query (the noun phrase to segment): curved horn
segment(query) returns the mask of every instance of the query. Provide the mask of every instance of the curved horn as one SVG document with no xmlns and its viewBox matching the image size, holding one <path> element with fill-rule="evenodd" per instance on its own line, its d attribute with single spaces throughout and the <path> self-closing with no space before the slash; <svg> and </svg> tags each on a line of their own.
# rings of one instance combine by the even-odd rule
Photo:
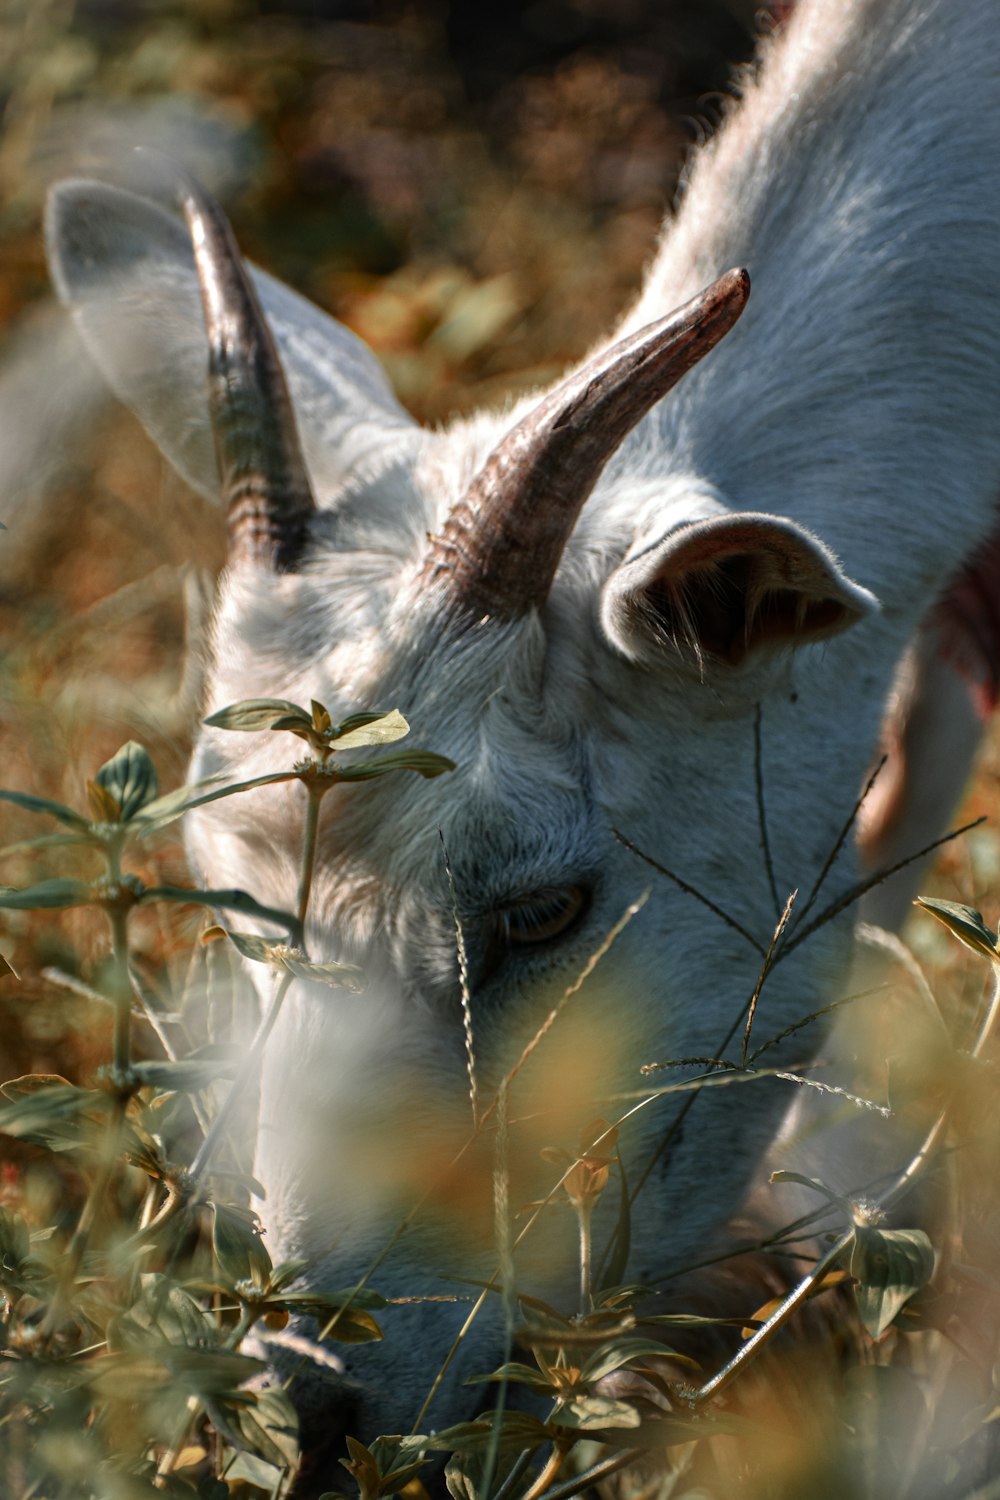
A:
<svg viewBox="0 0 1000 1500">
<path fill-rule="evenodd" d="M 418 588 L 445 585 L 454 607 L 468 613 L 512 620 L 545 603 L 565 547 L 584 504 L 606 464 L 631 429 L 733 326 L 746 304 L 750 283 L 746 270 L 731 270 L 676 312 L 607 349 L 560 385 L 501 440 L 431 543 L 418 579 Z"/>
<path fill-rule="evenodd" d="M 296 571 L 316 506 L 299 440 L 293 409 L 278 351 L 227 220 L 219 204 L 187 176 L 180 185 L 179 198 L 191 235 L 209 345 L 208 375 L 210 411 L 227 519 L 230 564 L 252 562 L 279 572 Z"/>
</svg>

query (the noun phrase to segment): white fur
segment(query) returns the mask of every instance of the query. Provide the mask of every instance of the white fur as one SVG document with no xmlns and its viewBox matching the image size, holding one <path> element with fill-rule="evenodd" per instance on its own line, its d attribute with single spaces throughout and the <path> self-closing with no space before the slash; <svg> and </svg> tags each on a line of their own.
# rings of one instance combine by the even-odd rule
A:
<svg viewBox="0 0 1000 1500">
<path fill-rule="evenodd" d="M 367 1268 L 448 1144 L 461 1144 L 469 1125 L 451 906 L 438 835 L 444 833 L 475 969 L 492 913 L 510 897 L 574 883 L 593 887 L 589 917 L 562 942 L 514 951 L 473 989 L 472 1017 L 484 1096 L 631 901 L 649 885 L 650 899 L 546 1041 L 511 1107 L 530 1114 L 579 1075 L 581 1095 L 525 1134 L 524 1193 L 529 1197 L 539 1144 L 573 1144 L 571 1121 L 617 1110 L 601 1093 L 639 1089 L 644 1061 L 717 1055 L 752 991 L 761 956 L 741 935 L 668 879 L 656 877 L 612 837 L 616 827 L 767 945 L 777 914 L 762 845 L 754 748 L 758 713 L 767 832 L 777 897 L 811 890 L 871 764 L 896 667 L 928 606 L 993 526 L 1000 483 L 1000 365 L 995 266 L 1000 247 L 1000 46 L 993 0 L 804 0 L 713 142 L 701 151 L 624 334 L 667 312 L 733 264 L 750 268 L 754 293 L 738 327 L 623 444 L 586 506 L 542 617 L 441 635 L 438 598 L 412 594 L 426 530 L 436 528 L 517 411 L 422 435 L 402 414 L 358 341 L 264 275 L 256 278 L 288 369 L 303 438 L 325 514 L 304 574 L 277 579 L 247 571 L 222 579 L 208 711 L 251 694 L 322 700 L 334 714 L 399 706 L 412 722 L 412 742 L 452 756 L 458 771 L 432 784 L 408 776 L 341 789 L 327 799 L 308 947 L 315 958 L 359 961 L 370 981 L 364 997 L 298 986 L 270 1043 L 264 1069 L 257 1159 L 272 1254 L 310 1257 L 315 1277 L 347 1287 Z M 55 278 L 93 356 L 182 470 L 204 490 L 214 486 L 204 393 L 204 346 L 191 256 L 178 224 L 151 204 L 97 185 L 72 183 L 55 194 L 48 228 Z M 738 511 L 776 518 L 859 609 L 844 633 L 689 672 L 669 643 L 638 652 L 603 629 L 637 564 L 681 526 Z M 629 1277 L 657 1282 L 704 1247 L 742 1199 L 789 1099 L 773 1080 L 705 1091 L 666 1170 L 656 1169 L 636 1205 Z M 190 853 L 197 875 L 214 886 L 245 885 L 268 904 L 293 905 L 302 807 L 297 788 L 280 787 L 209 807 L 190 820 Z M 361 1391 L 360 1433 L 409 1423 L 466 1309 L 416 1306 L 386 1317 L 387 1344 L 343 1352 L 349 1386 Z M 449 1276 L 488 1276 L 496 1263 L 488 1232 L 460 1193 L 453 1217 L 438 1203 L 398 1243 L 373 1282 L 398 1296 L 449 1290 Z M 774 969 L 754 1029 L 762 1039 L 836 997 L 852 949 L 850 910 Z M 295 758 L 282 736 L 202 732 L 193 771 L 249 778 Z M 518 1257 L 525 1288 L 557 1295 L 574 1281 L 570 1216 L 553 1209 Z M 427 1420 L 438 1425 L 477 1406 L 458 1378 L 497 1359 L 496 1313 L 486 1309 Z M 666 1100 L 641 1112 L 621 1136 L 632 1182 L 677 1109 Z M 849 845 L 828 876 L 820 906 L 851 887 L 859 871 Z M 773 1056 L 802 1060 L 820 1043 L 799 1037 Z"/>
</svg>

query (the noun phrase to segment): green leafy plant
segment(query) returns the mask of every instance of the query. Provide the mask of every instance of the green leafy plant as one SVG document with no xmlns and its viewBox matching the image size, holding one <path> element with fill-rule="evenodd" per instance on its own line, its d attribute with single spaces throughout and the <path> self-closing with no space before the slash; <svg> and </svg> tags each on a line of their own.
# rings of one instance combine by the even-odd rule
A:
<svg viewBox="0 0 1000 1500">
<path fill-rule="evenodd" d="M 302 979 L 356 992 L 365 982 L 357 967 L 311 959 L 304 941 L 323 800 L 333 786 L 403 771 L 436 777 L 452 763 L 422 750 L 383 750 L 408 732 L 400 714 L 359 714 L 335 726 L 323 705 L 255 698 L 223 709 L 208 722 L 223 731 L 291 733 L 307 754 L 283 771 L 231 785 L 209 782 L 161 795 L 153 764 L 141 745 L 127 743 L 87 784 L 87 812 L 23 793 L 0 793 L 11 805 L 56 819 L 59 830 L 25 842 L 35 857 L 73 857 L 100 867 L 94 874 L 57 874 L 0 894 L 0 908 L 16 911 L 91 908 L 107 928 L 112 954 L 103 979 L 113 1018 L 109 1058 L 93 1078 L 77 1083 L 53 1074 L 26 1075 L 2 1085 L 0 1131 L 63 1163 L 67 1194 L 41 1217 L 29 1196 L 0 1205 L 0 1453 L 11 1500 L 168 1494 L 212 1500 L 279 1500 L 290 1493 L 300 1459 L 296 1412 L 284 1388 L 264 1382 L 265 1365 L 244 1343 L 255 1326 L 273 1334 L 298 1314 L 315 1318 L 325 1339 L 351 1343 L 392 1339 L 392 1303 L 368 1284 L 380 1257 L 361 1281 L 340 1290 L 310 1287 L 301 1261 L 274 1265 L 247 1197 L 253 1183 L 222 1147 L 286 995 Z M 468 1326 L 487 1297 L 500 1294 L 507 1310 L 508 1357 L 477 1380 L 498 1396 L 491 1413 L 435 1432 L 419 1417 L 411 1434 L 349 1441 L 344 1471 L 360 1500 L 402 1494 L 420 1500 L 432 1465 L 446 1459 L 445 1479 L 455 1500 L 561 1500 L 618 1476 L 627 1496 L 630 1473 L 656 1471 L 677 1497 L 703 1492 L 713 1469 L 697 1457 L 728 1443 L 746 1455 L 738 1490 L 754 1500 L 786 1493 L 756 1454 L 762 1421 L 739 1403 L 744 1378 L 805 1301 L 851 1293 L 861 1340 L 881 1352 L 932 1312 L 936 1251 L 923 1229 L 888 1227 L 884 1217 L 926 1171 L 971 1069 L 979 1069 L 996 1012 L 1000 943 L 975 910 L 929 899 L 921 903 L 991 967 L 995 987 L 971 1045 L 961 1049 L 926 995 L 943 1076 L 941 1103 L 912 1161 L 875 1195 L 846 1195 L 793 1172 L 774 1179 L 807 1188 L 844 1226 L 787 1295 L 736 1320 L 661 1310 L 650 1287 L 610 1285 L 627 1256 L 631 1199 L 617 1148 L 618 1133 L 636 1111 L 710 1087 L 752 1086 L 763 1077 L 807 1078 L 759 1064 L 778 1037 L 748 1045 L 761 991 L 781 953 L 791 902 L 769 946 L 745 1017 L 741 1057 L 702 1059 L 698 1075 L 621 1100 L 620 1113 L 588 1123 L 575 1146 L 542 1150 L 555 1175 L 545 1199 L 524 1209 L 514 1235 L 507 1182 L 508 1115 L 523 1069 L 640 905 L 635 902 L 562 995 L 490 1100 L 479 1094 L 471 1013 L 466 1018 L 473 1120 L 468 1144 L 494 1136 L 498 1271 L 469 1311 Z M 208 929 L 243 959 L 271 969 L 271 999 L 247 1049 L 212 1041 L 160 1058 L 137 1057 L 132 1032 L 137 995 L 129 923 L 160 903 L 208 908 L 278 930 L 279 936 L 223 926 Z M 150 840 L 188 809 L 280 781 L 301 783 L 304 814 L 296 910 L 280 912 L 241 890 L 205 891 L 145 882 L 131 865 Z M 562 1310 L 514 1286 L 513 1254 L 539 1218 L 561 1204 L 578 1225 L 579 1291 L 576 1308 Z M 843 1454 L 820 1459 L 818 1473 L 847 1473 L 849 1488 L 880 1438 L 856 1419 L 874 1400 L 864 1365 L 845 1383 L 840 1412 Z M 712 1375 L 672 1341 L 675 1334 L 737 1334 L 745 1324 L 743 1343 Z M 617 1199 L 615 1248 L 595 1255 L 594 1227 L 605 1196 Z M 897 1065 L 888 1077 L 895 1106 L 905 1108 L 917 1084 Z M 878 1401 L 898 1388 L 903 1374 L 883 1361 Z M 996 1401 L 970 1414 L 966 1444 L 975 1442 Z M 517 1390 L 536 1403 L 533 1412 L 515 1409 Z M 374 752 L 344 765 L 339 752 Z"/>
<path fill-rule="evenodd" d="M 246 1389 L 266 1367 L 239 1347 L 256 1321 L 278 1324 L 299 1312 L 336 1324 L 329 1336 L 353 1343 L 383 1336 L 371 1312 L 387 1305 L 375 1292 L 328 1293 L 300 1290 L 301 1263 L 274 1266 L 241 1190 L 239 1173 L 216 1171 L 215 1157 L 240 1094 L 252 1081 L 264 1042 L 290 985 L 300 978 L 357 990 L 364 980 L 355 966 L 311 962 L 302 945 L 322 798 L 333 785 L 408 770 L 435 777 L 452 764 L 425 751 L 399 752 L 342 768 L 331 762 L 336 751 L 389 744 L 409 732 L 399 713 L 359 715 L 336 728 L 318 703 L 309 716 L 292 703 L 237 705 L 214 718 L 225 727 L 277 727 L 307 739 L 312 755 L 286 772 L 246 784 L 202 783 L 161 797 L 154 765 L 142 746 L 130 741 L 87 782 L 88 816 L 58 802 L 18 792 L 0 792 L 0 798 L 31 813 L 51 815 L 64 831 L 26 841 L 33 851 L 74 849 L 103 866 L 94 878 L 59 876 L 0 892 L 0 909 L 21 910 L 93 907 L 106 921 L 112 946 L 106 993 L 113 1010 L 112 1056 L 89 1086 L 52 1075 L 28 1075 L 2 1085 L 0 1132 L 70 1159 L 83 1201 L 53 1224 L 34 1228 L 23 1214 L 0 1206 L 0 1339 L 0 1430 L 8 1436 L 7 1492 L 18 1497 L 87 1493 L 214 1495 L 241 1484 L 245 1494 L 273 1494 L 293 1477 L 298 1462 L 297 1417 L 282 1388 Z M 136 911 L 164 901 L 238 914 L 285 930 L 283 941 L 248 933 L 226 933 L 243 957 L 270 964 L 278 977 L 272 1003 L 245 1056 L 211 1043 L 185 1057 L 136 1059 L 131 1034 L 135 989 L 130 965 L 129 922 Z M 295 913 L 267 907 L 242 890 L 207 891 L 146 883 L 127 866 L 134 850 L 191 808 L 273 780 L 299 780 L 306 794 L 299 899 Z M 202 1142 L 185 1161 L 192 1125 L 205 1123 Z"/>
</svg>

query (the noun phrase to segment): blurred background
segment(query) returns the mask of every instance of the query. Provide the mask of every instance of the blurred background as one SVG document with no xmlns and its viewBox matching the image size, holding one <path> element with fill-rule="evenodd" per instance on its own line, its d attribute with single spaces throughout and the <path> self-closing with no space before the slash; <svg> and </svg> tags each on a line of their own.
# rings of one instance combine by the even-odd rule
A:
<svg viewBox="0 0 1000 1500">
<path fill-rule="evenodd" d="M 50 299 L 39 223 L 47 184 L 70 173 L 119 177 L 132 145 L 151 145 L 183 162 L 223 200 L 245 253 L 350 325 L 377 350 L 402 400 L 422 421 L 437 422 L 550 379 L 605 332 L 636 291 L 689 150 L 715 123 L 734 71 L 750 57 L 758 31 L 780 23 L 788 0 L 763 9 L 756 0 L 206 0 L 5 0 L 0 20 L 0 517 L 6 524 L 0 566 L 0 783 L 83 806 L 84 781 L 126 738 L 139 738 L 153 753 L 165 788 L 182 781 L 199 697 L 186 643 L 197 637 L 223 551 L 220 518 L 167 468 L 131 415 L 114 406 L 75 350 Z M 0 928 L 0 948 L 23 974 L 0 981 L 0 1051 L 4 1073 L 87 1068 L 106 1051 L 105 1012 L 71 990 L 98 984 L 105 955 L 89 915 L 9 913 Z M 948 849 L 932 888 L 992 910 L 1000 859 L 993 831 L 984 828 Z M 17 842 L 43 830 L 38 821 L 8 806 L 0 811 L 1 879 L 12 885 L 67 871 L 52 855 L 19 852 Z M 170 1009 L 170 962 L 185 952 L 197 921 L 183 915 L 150 918 L 142 959 Z M 150 878 L 184 881 L 184 856 L 177 841 L 150 853 Z M 995 807 L 996 756 L 990 751 L 963 818 Z M 925 921 L 917 940 L 952 953 Z"/>
</svg>

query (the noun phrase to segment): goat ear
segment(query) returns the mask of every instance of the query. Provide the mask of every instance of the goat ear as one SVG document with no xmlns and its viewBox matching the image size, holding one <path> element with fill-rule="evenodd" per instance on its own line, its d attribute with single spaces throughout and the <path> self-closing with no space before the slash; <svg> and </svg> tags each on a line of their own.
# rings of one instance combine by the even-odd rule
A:
<svg viewBox="0 0 1000 1500">
<path fill-rule="evenodd" d="M 219 495 L 219 479 L 208 408 L 207 347 L 199 288 L 188 233 L 182 222 L 144 198 L 94 181 L 77 180 L 61 183 L 50 193 L 46 221 L 47 250 L 57 292 L 71 311 L 87 348 L 117 396 L 134 410 L 154 440 L 188 482 L 213 499 Z M 417 429 L 396 402 L 373 355 L 353 334 L 261 271 L 251 272 L 285 368 L 313 486 L 321 499 L 335 492 L 355 468 L 384 465 L 386 453 Z"/>
<path fill-rule="evenodd" d="M 792 646 L 833 636 L 879 608 L 876 598 L 845 575 L 831 552 L 820 541 L 788 519 L 738 512 L 687 524 L 620 565 L 609 578 L 603 592 L 601 618 L 607 637 L 630 659 L 655 659 L 665 648 L 701 666 L 714 660 L 734 666 L 765 647 Z"/>
</svg>

